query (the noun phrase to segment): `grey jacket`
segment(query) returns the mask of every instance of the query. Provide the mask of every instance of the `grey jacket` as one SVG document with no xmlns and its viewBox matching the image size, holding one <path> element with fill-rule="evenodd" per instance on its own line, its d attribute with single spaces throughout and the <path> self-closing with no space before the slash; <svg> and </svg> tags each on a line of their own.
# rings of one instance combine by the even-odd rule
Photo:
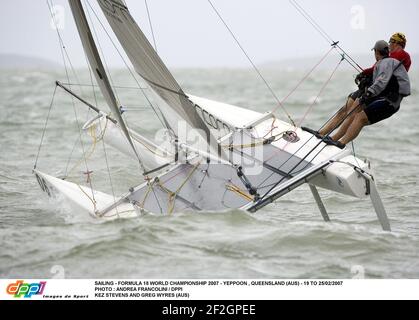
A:
<svg viewBox="0 0 419 320">
<path fill-rule="evenodd" d="M 400 65 L 401 62 L 393 58 L 386 58 L 377 62 L 377 63 L 374 69 L 373 78 L 373 83 L 368 89 L 373 95 L 373 97 L 378 96 L 384 91 L 389 83 L 392 76 L 394 75 L 397 79 L 399 86 L 399 93 L 401 98 L 407 96 L 411 94 L 410 80 L 407 72 L 403 64 Z M 400 103 L 401 99 L 399 99 L 398 104 L 394 106 L 398 107 Z"/>
</svg>

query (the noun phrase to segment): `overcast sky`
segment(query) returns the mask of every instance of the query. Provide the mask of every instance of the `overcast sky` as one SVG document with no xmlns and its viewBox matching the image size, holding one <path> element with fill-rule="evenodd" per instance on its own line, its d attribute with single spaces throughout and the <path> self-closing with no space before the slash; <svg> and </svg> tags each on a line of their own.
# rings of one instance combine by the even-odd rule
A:
<svg viewBox="0 0 419 320">
<path fill-rule="evenodd" d="M 152 20 L 159 54 L 170 67 L 211 67 L 215 66 L 238 67 L 250 66 L 248 62 L 212 9 L 207 0 L 147 0 Z M 328 49 L 328 44 L 287 0 L 211 0 L 228 24 L 255 63 L 260 64 L 271 61 L 324 54 Z M 340 0 L 297 0 L 300 5 L 315 18 L 318 23 L 333 39 L 338 40 L 347 51 L 354 54 L 368 53 L 377 39 L 388 40 L 392 33 L 399 31 L 405 33 L 408 38 L 408 52 L 419 53 L 419 30 L 418 26 L 419 0 Z M 59 62 L 61 58 L 56 32 L 51 26 L 51 17 L 45 0 L 14 0 L 3 1 L 0 13 L 0 53 L 12 53 L 37 56 Z M 85 62 L 77 32 L 67 2 L 63 0 L 52 0 L 55 6 L 62 35 L 74 65 L 82 67 Z M 152 40 L 144 0 L 125 0 L 131 13 L 146 35 Z M 97 21 L 94 21 L 107 61 L 111 66 L 121 66 L 122 63 Z M 106 25 L 107 24 L 95 0 L 89 0 Z"/>
</svg>

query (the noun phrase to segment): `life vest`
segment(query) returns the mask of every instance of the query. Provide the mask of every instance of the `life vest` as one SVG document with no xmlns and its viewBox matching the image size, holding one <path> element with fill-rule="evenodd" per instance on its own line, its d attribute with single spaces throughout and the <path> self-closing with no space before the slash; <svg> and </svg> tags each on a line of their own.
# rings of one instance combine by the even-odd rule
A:
<svg viewBox="0 0 419 320">
<path fill-rule="evenodd" d="M 393 74 L 389 82 L 386 87 L 381 93 L 379 96 L 387 99 L 392 102 L 396 102 L 400 97 L 399 90 L 399 84 L 397 78 L 394 74 L 394 70 L 395 71 L 403 64 L 403 60 L 399 62 L 399 63 L 393 71 Z"/>
<path fill-rule="evenodd" d="M 390 80 L 386 87 L 380 95 L 380 96 L 384 97 L 392 102 L 396 102 L 399 98 L 399 84 L 397 79 L 396 76 L 393 75 Z"/>
</svg>

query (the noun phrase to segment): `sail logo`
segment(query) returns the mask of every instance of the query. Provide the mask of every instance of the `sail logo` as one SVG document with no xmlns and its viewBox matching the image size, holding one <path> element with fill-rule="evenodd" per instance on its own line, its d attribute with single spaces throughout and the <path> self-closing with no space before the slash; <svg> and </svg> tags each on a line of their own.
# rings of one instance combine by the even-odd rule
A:
<svg viewBox="0 0 419 320">
<path fill-rule="evenodd" d="M 357 30 L 364 30 L 366 26 L 366 17 L 365 8 L 360 5 L 356 5 L 351 8 L 351 16 L 352 14 L 351 25 L 352 29 Z"/>
<path fill-rule="evenodd" d="M 12 295 L 16 298 L 21 298 L 22 296 L 25 298 L 30 298 L 34 295 L 42 295 L 44 291 L 46 285 L 46 281 L 42 281 L 38 283 L 26 283 L 22 280 L 18 280 L 14 283 L 12 283 L 8 285 L 6 290 L 7 294 Z"/>
</svg>

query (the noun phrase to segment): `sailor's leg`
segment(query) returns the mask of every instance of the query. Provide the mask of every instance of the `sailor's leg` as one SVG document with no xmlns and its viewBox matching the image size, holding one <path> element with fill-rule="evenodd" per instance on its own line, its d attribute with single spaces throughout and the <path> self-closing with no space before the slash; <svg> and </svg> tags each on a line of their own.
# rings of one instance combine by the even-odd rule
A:
<svg viewBox="0 0 419 320">
<path fill-rule="evenodd" d="M 339 141 L 346 133 L 353 122 L 357 114 L 361 111 L 361 107 L 359 103 L 359 100 L 356 100 L 352 105 L 349 112 L 348 111 L 348 115 L 351 111 L 352 113 L 350 116 L 346 115 L 347 117 L 344 121 L 339 128 L 339 129 L 331 138 L 335 141 Z M 357 107 L 359 110 L 354 111 Z"/>
<path fill-rule="evenodd" d="M 356 114 L 353 120 L 348 129 L 342 138 L 340 138 L 340 142 L 344 144 L 347 144 L 355 139 L 359 134 L 364 126 L 366 126 L 369 122 L 368 118 L 365 112 L 363 111 L 356 113 Z"/>
<path fill-rule="evenodd" d="M 344 119 L 353 107 L 354 101 L 351 97 L 348 97 L 348 99 L 346 103 L 331 120 L 329 120 L 325 126 L 319 131 L 320 134 L 324 136 L 335 130 Z"/>
</svg>

